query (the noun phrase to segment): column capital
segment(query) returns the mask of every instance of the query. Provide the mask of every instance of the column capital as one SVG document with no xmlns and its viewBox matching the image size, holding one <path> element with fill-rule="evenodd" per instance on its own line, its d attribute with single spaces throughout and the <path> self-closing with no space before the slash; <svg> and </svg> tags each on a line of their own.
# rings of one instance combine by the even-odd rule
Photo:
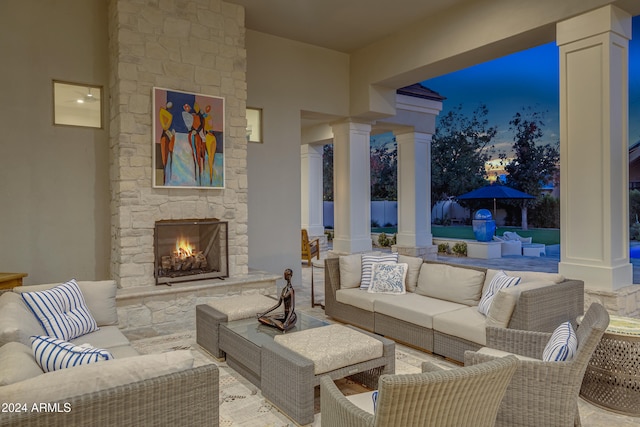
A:
<svg viewBox="0 0 640 427">
<path fill-rule="evenodd" d="M 581 15 L 559 22 L 556 29 L 556 42 L 558 46 L 574 42 L 583 39 L 606 33 L 614 33 L 630 41 L 632 33 L 632 18 L 630 14 L 623 10 L 611 5 L 608 5 L 603 7 Z"/>
</svg>

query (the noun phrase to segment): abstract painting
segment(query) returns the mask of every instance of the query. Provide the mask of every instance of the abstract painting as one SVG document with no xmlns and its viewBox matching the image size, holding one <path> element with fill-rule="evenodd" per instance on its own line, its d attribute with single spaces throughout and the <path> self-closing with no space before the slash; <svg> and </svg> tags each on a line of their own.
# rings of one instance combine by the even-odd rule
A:
<svg viewBox="0 0 640 427">
<path fill-rule="evenodd" d="M 216 189 L 224 188 L 224 98 L 207 95 L 183 92 L 160 88 L 153 88 L 153 187 Z"/>
</svg>

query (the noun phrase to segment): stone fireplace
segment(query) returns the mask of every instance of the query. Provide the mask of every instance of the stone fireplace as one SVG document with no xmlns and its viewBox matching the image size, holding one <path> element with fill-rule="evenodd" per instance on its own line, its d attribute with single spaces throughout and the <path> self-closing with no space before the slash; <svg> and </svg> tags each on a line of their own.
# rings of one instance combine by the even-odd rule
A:
<svg viewBox="0 0 640 427">
<path fill-rule="evenodd" d="M 228 223 L 217 219 L 194 219 L 192 220 L 164 220 L 155 222 L 154 237 L 154 272 L 156 285 L 178 282 L 216 278 L 223 279 L 229 276 L 228 271 Z"/>
</svg>

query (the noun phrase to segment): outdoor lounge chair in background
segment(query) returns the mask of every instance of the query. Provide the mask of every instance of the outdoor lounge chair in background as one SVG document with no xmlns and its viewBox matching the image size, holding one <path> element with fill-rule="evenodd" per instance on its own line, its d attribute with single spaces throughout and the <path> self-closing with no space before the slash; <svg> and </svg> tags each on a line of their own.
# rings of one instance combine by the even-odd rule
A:
<svg viewBox="0 0 640 427">
<path fill-rule="evenodd" d="M 311 265 L 311 261 L 314 256 L 318 259 L 320 259 L 320 249 L 319 238 L 317 238 L 310 240 L 306 229 L 302 229 L 301 238 L 301 258 L 306 260 L 309 266 Z"/>
<path fill-rule="evenodd" d="M 523 244 L 531 244 L 532 242 L 532 238 L 530 237 L 523 237 L 519 235 L 515 232 L 511 232 L 507 231 L 502 234 L 504 235 L 503 236 L 504 240 L 511 241 L 519 241 Z"/>
<path fill-rule="evenodd" d="M 324 376 L 320 379 L 321 423 L 323 427 L 396 426 L 410 427 L 415 426 L 451 426 L 462 427 L 466 426 L 481 427 L 494 425 L 498 408 L 517 365 L 517 359 L 511 356 L 472 366 L 449 369 L 443 369 L 428 362 L 423 363 L 423 374 L 380 375 L 376 410 L 373 410 L 372 392 L 345 397 L 329 376 Z"/>
</svg>

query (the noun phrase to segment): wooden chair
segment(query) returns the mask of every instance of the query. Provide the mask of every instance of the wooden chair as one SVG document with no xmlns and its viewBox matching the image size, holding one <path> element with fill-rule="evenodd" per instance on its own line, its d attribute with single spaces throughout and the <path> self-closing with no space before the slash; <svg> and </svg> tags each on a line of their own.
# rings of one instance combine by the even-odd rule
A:
<svg viewBox="0 0 640 427">
<path fill-rule="evenodd" d="M 306 229 L 302 229 L 301 238 L 301 258 L 307 260 L 309 266 L 311 265 L 311 261 L 314 256 L 318 259 L 320 259 L 320 247 L 319 238 L 317 238 L 310 240 Z"/>
</svg>

